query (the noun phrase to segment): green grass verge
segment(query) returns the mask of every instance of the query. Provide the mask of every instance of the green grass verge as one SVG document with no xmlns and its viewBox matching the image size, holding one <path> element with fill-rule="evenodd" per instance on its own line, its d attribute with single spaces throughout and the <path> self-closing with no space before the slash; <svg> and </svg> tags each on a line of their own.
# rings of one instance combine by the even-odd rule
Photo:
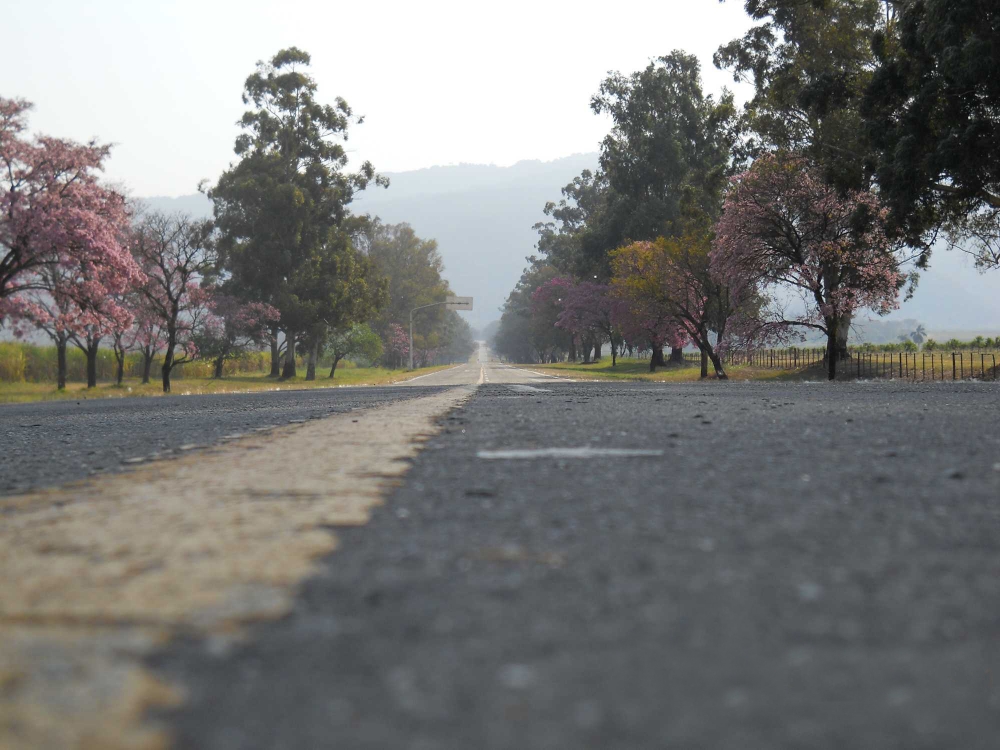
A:
<svg viewBox="0 0 1000 750">
<path fill-rule="evenodd" d="M 655 373 L 650 373 L 648 360 L 619 359 L 617 365 L 613 366 L 610 357 L 604 357 L 599 362 L 587 365 L 572 362 L 533 366 L 530 369 L 549 374 L 581 380 L 608 380 L 664 382 L 695 382 L 700 380 L 700 367 L 696 364 L 687 363 L 683 366 L 673 365 L 658 369 Z M 727 368 L 727 374 L 732 381 L 768 380 L 770 381 L 815 379 L 813 370 L 789 371 L 741 366 Z M 714 370 L 710 367 L 710 378 L 714 379 Z"/>
<path fill-rule="evenodd" d="M 277 379 L 258 374 L 228 376 L 218 380 L 211 378 L 187 377 L 172 381 L 172 395 L 183 395 L 309 389 L 369 385 L 388 385 L 449 368 L 448 365 L 407 370 L 387 370 L 383 368 L 338 368 L 332 381 L 324 371 L 315 381 L 308 382 L 301 376 L 285 380 Z M 58 391 L 53 383 L 16 383 L 0 382 L 0 403 L 20 403 L 66 399 L 74 400 L 131 397 L 149 397 L 163 395 L 161 385 L 157 380 L 143 386 L 137 378 L 126 378 L 121 387 L 106 383 L 99 383 L 97 387 L 88 390 L 83 383 L 69 383 L 64 391 Z"/>
</svg>

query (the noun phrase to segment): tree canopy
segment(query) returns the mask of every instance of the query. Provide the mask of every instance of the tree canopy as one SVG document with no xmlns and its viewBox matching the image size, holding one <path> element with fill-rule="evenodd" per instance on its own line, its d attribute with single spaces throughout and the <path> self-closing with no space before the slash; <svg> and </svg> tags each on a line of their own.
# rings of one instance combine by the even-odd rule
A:
<svg viewBox="0 0 1000 750">
<path fill-rule="evenodd" d="M 350 125 L 362 122 L 341 97 L 330 105 L 317 101 L 317 83 L 307 72 L 311 59 L 307 53 L 294 47 L 279 51 L 270 61 L 258 63 L 257 70 L 246 79 L 242 100 L 249 108 L 240 121 L 243 130 L 234 143 L 239 162 L 224 173 L 208 194 L 214 202 L 221 260 L 234 279 L 233 287 L 255 299 L 273 304 L 280 311 L 287 342 L 284 376 L 295 374 L 295 340 L 305 336 L 307 349 L 315 351 L 324 335 L 322 311 L 329 312 L 329 296 L 321 286 L 333 267 L 343 273 L 364 267 L 362 263 L 345 262 L 344 226 L 354 194 L 372 182 L 388 185 L 367 161 L 355 172 L 347 172 L 348 156 L 344 145 Z M 352 280 L 341 278 L 338 282 L 351 286 Z"/>
<path fill-rule="evenodd" d="M 996 73 L 1000 64 L 1000 7 L 988 0 L 900 0 L 893 4 L 898 13 L 896 34 L 877 34 L 874 45 L 879 64 L 868 89 L 866 103 L 866 133 L 873 143 L 873 165 L 880 191 L 911 243 L 918 244 L 926 231 L 943 224 L 954 247 L 969 244 L 981 267 L 1000 267 L 1000 78 Z"/>
</svg>

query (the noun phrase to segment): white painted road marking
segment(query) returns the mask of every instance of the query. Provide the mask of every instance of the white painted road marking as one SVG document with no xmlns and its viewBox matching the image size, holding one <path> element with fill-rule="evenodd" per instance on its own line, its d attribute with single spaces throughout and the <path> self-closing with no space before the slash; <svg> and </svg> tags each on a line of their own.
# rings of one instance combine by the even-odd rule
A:
<svg viewBox="0 0 1000 750">
<path fill-rule="evenodd" d="M 551 392 L 551 389 L 539 388 L 527 385 L 517 384 L 511 384 L 506 386 L 508 388 L 517 392 L 522 392 L 527 393 L 536 392 L 540 393 L 543 392 Z"/>
<path fill-rule="evenodd" d="M 411 383 L 417 380 L 435 375 L 438 375 L 455 370 L 461 366 L 459 364 L 454 366 L 446 369 L 407 379 L 406 381 L 402 381 L 402 384 Z"/>
<path fill-rule="evenodd" d="M 573 382 L 571 379 L 560 376 L 552 375 L 535 371 L 529 370 L 525 368 L 517 367 L 510 365 L 503 365 L 507 369 L 516 370 L 532 374 L 537 376 L 551 379 L 562 380 Z"/>
<path fill-rule="evenodd" d="M 663 450 L 621 449 L 585 447 L 577 448 L 518 449 L 500 450 L 486 450 L 477 452 L 477 458 L 489 460 L 528 460 L 533 459 L 556 458 L 588 459 L 602 457 L 656 457 L 663 456 Z"/>
</svg>

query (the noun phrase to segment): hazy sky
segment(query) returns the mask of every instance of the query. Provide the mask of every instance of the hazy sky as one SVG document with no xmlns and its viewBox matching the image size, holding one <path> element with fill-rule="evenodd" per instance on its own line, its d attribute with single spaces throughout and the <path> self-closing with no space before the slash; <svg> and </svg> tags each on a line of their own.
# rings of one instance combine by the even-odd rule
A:
<svg viewBox="0 0 1000 750">
<path fill-rule="evenodd" d="M 608 125 L 589 110 L 589 99 L 608 70 L 631 72 L 676 48 L 695 53 L 702 59 L 707 91 L 718 91 L 732 80 L 710 64 L 714 50 L 750 26 L 740 1 L 690 0 L 575 2 L 383 2 L 368 0 L 311 2 L 112 0 L 26 0 L 8 3 L 4 11 L 5 63 L 0 69 L 0 95 L 25 97 L 37 105 L 30 124 L 35 131 L 83 140 L 93 137 L 116 144 L 108 175 L 127 183 L 136 195 L 192 194 L 201 178 L 215 179 L 231 160 L 242 84 L 256 62 L 291 44 L 310 52 L 322 101 L 342 96 L 367 121 L 350 135 L 351 158 L 370 159 L 381 172 L 463 162 L 508 165 L 522 159 L 547 159 L 595 150 Z"/>
</svg>

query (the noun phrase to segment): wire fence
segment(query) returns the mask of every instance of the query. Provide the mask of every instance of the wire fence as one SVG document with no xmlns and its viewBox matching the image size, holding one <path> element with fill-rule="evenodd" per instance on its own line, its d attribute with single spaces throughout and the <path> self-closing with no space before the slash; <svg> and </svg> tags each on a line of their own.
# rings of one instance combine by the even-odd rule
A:
<svg viewBox="0 0 1000 750">
<path fill-rule="evenodd" d="M 895 378 L 915 380 L 960 380 L 969 379 L 998 380 L 997 352 L 974 352 L 928 353 L 924 352 L 910 353 L 879 353 L 853 352 L 851 361 L 842 363 L 845 368 L 851 369 L 857 378 Z"/>
<path fill-rule="evenodd" d="M 850 348 L 849 358 L 839 363 L 838 372 L 860 378 L 893 378 L 926 381 L 977 379 L 984 380 L 999 380 L 997 351 L 931 352 L 873 352 Z M 797 370 L 826 363 L 826 348 L 807 349 L 764 350 L 731 352 L 726 357 L 727 364 L 734 366 L 749 366 L 764 369 Z M 700 355 L 696 353 L 690 355 L 690 361 L 700 361 Z"/>
<path fill-rule="evenodd" d="M 903 352 L 880 352 L 857 348 L 849 348 L 849 358 L 838 363 L 838 376 L 864 379 L 891 378 L 922 381 L 963 380 L 967 379 L 1000 380 L 1000 351 L 989 349 L 965 351 Z M 724 358 L 726 366 L 742 366 L 764 369 L 793 371 L 826 365 L 826 347 L 729 351 Z M 685 365 L 699 366 L 702 355 L 696 351 L 684 351 Z M 631 357 L 623 354 L 620 359 L 648 360 L 650 353 L 646 351 L 633 351 Z"/>
<path fill-rule="evenodd" d="M 816 365 L 825 362 L 826 356 L 826 348 L 791 348 L 778 350 L 774 349 L 742 351 L 729 351 L 726 357 L 727 364 L 735 366 L 747 366 L 770 369 L 795 370 Z"/>
</svg>

